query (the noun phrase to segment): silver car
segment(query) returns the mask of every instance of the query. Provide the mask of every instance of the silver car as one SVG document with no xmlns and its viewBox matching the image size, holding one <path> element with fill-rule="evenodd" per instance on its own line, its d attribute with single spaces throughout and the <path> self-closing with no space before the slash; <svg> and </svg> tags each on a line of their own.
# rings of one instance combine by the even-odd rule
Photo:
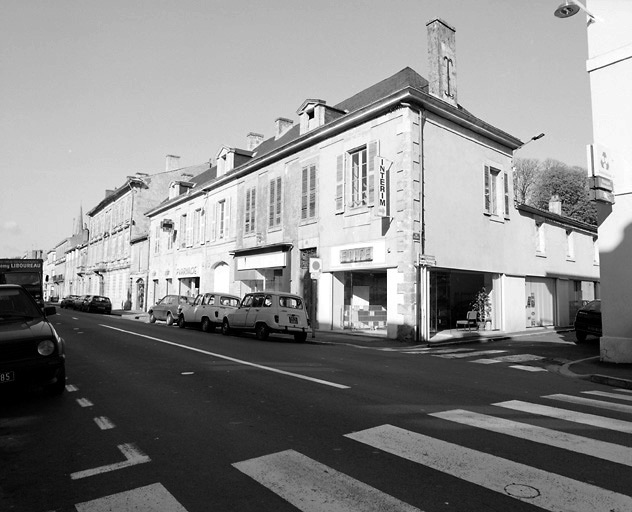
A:
<svg viewBox="0 0 632 512">
<path fill-rule="evenodd" d="M 192 303 L 181 305 L 178 320 L 179 327 L 183 328 L 195 325 L 200 327 L 205 332 L 210 332 L 214 330 L 216 326 L 221 326 L 224 317 L 232 310 L 237 308 L 240 303 L 240 298 L 236 296 L 228 294 L 211 292 L 198 295 Z"/>
</svg>

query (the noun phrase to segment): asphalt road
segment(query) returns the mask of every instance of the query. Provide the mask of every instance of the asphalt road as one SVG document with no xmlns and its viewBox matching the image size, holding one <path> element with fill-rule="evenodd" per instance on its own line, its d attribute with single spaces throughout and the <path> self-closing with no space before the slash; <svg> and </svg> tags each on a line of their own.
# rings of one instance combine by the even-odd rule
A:
<svg viewBox="0 0 632 512">
<path fill-rule="evenodd" d="M 632 393 L 560 375 L 556 370 L 566 360 L 595 355 L 596 346 L 576 346 L 562 335 L 545 335 L 504 342 L 437 348 L 402 346 L 392 343 L 358 346 L 348 343 L 296 343 L 290 338 L 272 337 L 264 343 L 252 337 L 225 336 L 61 309 L 54 323 L 67 343 L 67 392 L 58 399 L 35 393 L 0 397 L 0 511 L 48 512 L 126 510 L 163 512 L 252 511 L 437 511 L 632 510 L 630 483 L 632 479 Z"/>
</svg>

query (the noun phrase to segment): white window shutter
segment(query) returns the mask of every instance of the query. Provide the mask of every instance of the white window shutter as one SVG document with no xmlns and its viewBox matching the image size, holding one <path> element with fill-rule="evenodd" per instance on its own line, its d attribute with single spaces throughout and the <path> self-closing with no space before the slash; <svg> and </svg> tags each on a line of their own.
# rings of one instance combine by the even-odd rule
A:
<svg viewBox="0 0 632 512">
<path fill-rule="evenodd" d="M 335 206 L 335 213 L 343 213 L 345 208 L 345 178 L 344 171 L 345 155 L 344 153 L 337 156 L 336 167 L 336 183 Z"/>
</svg>

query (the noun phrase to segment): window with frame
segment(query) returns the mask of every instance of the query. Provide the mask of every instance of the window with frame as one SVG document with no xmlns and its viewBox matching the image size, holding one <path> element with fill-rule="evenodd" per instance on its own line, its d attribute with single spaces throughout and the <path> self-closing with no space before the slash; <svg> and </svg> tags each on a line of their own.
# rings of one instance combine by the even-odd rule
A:
<svg viewBox="0 0 632 512">
<path fill-rule="evenodd" d="M 509 174 L 491 166 L 486 165 L 484 169 L 484 205 L 485 213 L 491 215 L 509 217 L 510 204 Z"/>
<path fill-rule="evenodd" d="M 370 207 L 374 206 L 375 196 L 375 158 L 378 152 L 378 141 L 372 141 L 366 145 L 343 154 L 337 157 L 335 207 L 335 213 L 344 213 L 346 205 L 351 208 Z"/>
<path fill-rule="evenodd" d="M 255 233 L 256 229 L 256 225 L 255 224 L 256 220 L 255 216 L 256 210 L 256 189 L 257 188 L 253 187 L 246 190 L 245 198 L 244 217 L 244 234 L 251 234 Z"/>
<path fill-rule="evenodd" d="M 536 254 L 544 256 L 546 252 L 545 223 L 544 222 L 536 222 L 535 228 L 536 230 Z"/>
<path fill-rule="evenodd" d="M 574 232 L 571 230 L 566 230 L 566 256 L 567 260 L 574 260 L 575 258 L 574 236 Z"/>
<path fill-rule="evenodd" d="M 193 214 L 192 238 L 192 245 L 197 245 L 200 241 L 201 216 L 201 209 L 196 209 Z"/>
<path fill-rule="evenodd" d="M 269 221 L 268 225 L 270 229 L 281 226 L 282 212 L 282 177 L 277 177 L 270 180 L 269 185 Z"/>
<path fill-rule="evenodd" d="M 180 217 L 180 222 L 178 234 L 179 242 L 179 248 L 186 248 L 187 230 L 187 215 L 183 213 Z"/>
<path fill-rule="evenodd" d="M 160 224 L 156 225 L 155 233 L 154 248 L 154 254 L 159 254 L 160 250 L 160 243 L 161 229 Z"/>
</svg>

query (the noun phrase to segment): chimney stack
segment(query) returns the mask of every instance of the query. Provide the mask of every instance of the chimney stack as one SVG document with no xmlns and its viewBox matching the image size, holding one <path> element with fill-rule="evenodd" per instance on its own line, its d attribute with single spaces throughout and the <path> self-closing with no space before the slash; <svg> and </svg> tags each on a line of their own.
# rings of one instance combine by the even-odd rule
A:
<svg viewBox="0 0 632 512">
<path fill-rule="evenodd" d="M 166 170 L 167 172 L 175 170 L 179 168 L 180 168 L 180 162 L 179 164 L 180 156 L 172 155 L 166 155 Z"/>
<path fill-rule="evenodd" d="M 275 120 L 275 140 L 276 140 L 283 136 L 293 125 L 293 121 L 286 118 L 280 117 Z"/>
<path fill-rule="evenodd" d="M 436 97 L 457 107 L 457 84 L 456 61 L 455 29 L 442 20 L 438 19 L 430 20 L 427 24 L 429 71 L 429 92 Z"/>
<path fill-rule="evenodd" d="M 558 215 L 562 215 L 562 203 L 560 198 L 558 194 L 554 194 L 549 201 L 548 209 L 550 213 L 553 213 Z"/>
<path fill-rule="evenodd" d="M 247 148 L 245 148 L 249 151 L 252 151 L 262 143 L 264 138 L 264 135 L 252 132 L 251 132 L 247 134 Z"/>
</svg>

